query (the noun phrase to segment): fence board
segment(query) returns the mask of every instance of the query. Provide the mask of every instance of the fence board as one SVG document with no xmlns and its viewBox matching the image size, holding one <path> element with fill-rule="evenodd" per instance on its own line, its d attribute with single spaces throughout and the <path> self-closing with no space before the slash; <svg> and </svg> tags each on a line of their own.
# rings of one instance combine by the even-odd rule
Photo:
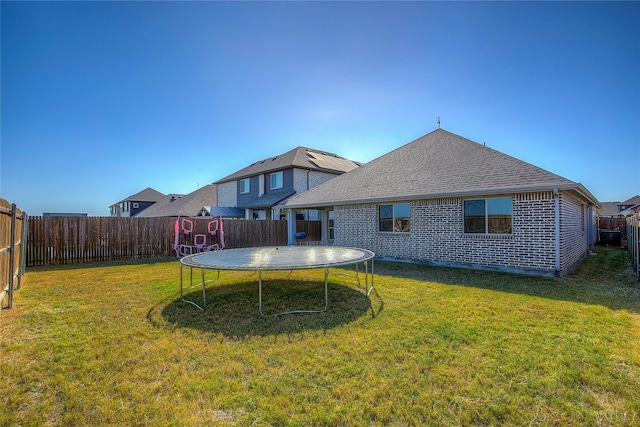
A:
<svg viewBox="0 0 640 427">
<path fill-rule="evenodd" d="M 627 249 L 630 255 L 633 267 L 636 273 L 636 280 L 640 282 L 640 216 L 637 214 L 626 219 L 626 223 Z"/>
<path fill-rule="evenodd" d="M 27 220 L 27 214 L 20 211 L 15 204 L 11 204 L 4 199 L 0 199 L 0 310 L 4 308 L 11 308 L 13 304 L 13 297 L 14 291 L 20 289 L 23 274 L 25 269 L 24 256 L 26 248 L 26 228 L 24 225 Z"/>
<path fill-rule="evenodd" d="M 612 230 L 621 231 L 622 234 L 624 234 L 626 230 L 626 218 L 620 218 L 598 217 L 598 228 L 602 230 Z"/>
<path fill-rule="evenodd" d="M 26 259 L 27 266 L 34 266 L 141 259 L 174 256 L 173 244 L 175 235 L 174 226 L 176 218 L 167 217 L 145 218 L 89 217 L 78 217 L 32 216 L 28 222 L 28 241 Z M 287 220 L 224 220 L 223 223 L 226 248 L 234 248 L 264 246 L 283 246 L 288 244 Z M 317 224 L 299 225 L 310 230 L 311 236 L 320 236 L 320 225 L 316 220 Z M 190 220 L 206 222 L 210 221 L 212 217 L 203 217 Z"/>
</svg>

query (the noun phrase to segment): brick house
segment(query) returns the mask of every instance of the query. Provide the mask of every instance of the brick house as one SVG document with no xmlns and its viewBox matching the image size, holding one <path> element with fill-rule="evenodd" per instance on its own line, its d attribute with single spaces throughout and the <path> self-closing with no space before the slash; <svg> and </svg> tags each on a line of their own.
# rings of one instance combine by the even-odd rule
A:
<svg viewBox="0 0 640 427">
<path fill-rule="evenodd" d="M 322 243 L 364 248 L 376 252 L 376 257 L 409 260 L 439 265 L 488 269 L 553 276 L 567 274 L 588 254 L 589 248 L 596 240 L 596 198 L 582 185 L 442 129 L 438 129 L 422 137 L 307 192 L 293 197 L 286 202 L 286 208 L 291 210 L 311 208 L 321 210 L 323 224 Z"/>
</svg>

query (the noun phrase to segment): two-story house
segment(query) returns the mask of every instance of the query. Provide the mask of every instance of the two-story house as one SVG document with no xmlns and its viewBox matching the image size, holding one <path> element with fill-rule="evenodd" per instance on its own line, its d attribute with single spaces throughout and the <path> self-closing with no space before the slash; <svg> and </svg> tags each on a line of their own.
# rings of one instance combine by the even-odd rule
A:
<svg viewBox="0 0 640 427">
<path fill-rule="evenodd" d="M 136 216 L 146 209 L 167 196 L 150 187 L 149 187 L 110 206 L 110 216 L 115 217 L 132 217 Z"/>
<path fill-rule="evenodd" d="M 245 208 L 245 219 L 286 219 L 286 214 L 280 207 L 287 199 L 295 194 L 300 194 L 346 172 L 355 169 L 362 164 L 324 151 L 300 146 L 283 154 L 277 155 L 254 163 L 215 182 L 218 189 L 217 203 L 219 207 Z M 317 211 L 301 210 L 296 213 L 296 219 L 306 219 L 315 220 L 319 219 Z"/>
</svg>

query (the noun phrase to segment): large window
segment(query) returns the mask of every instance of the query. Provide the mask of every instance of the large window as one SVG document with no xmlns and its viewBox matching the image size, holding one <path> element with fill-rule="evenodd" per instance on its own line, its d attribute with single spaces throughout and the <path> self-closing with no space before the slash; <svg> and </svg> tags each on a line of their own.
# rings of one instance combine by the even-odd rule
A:
<svg viewBox="0 0 640 427">
<path fill-rule="evenodd" d="M 279 172 L 271 173 L 270 177 L 271 181 L 271 189 L 276 189 L 283 188 L 283 173 L 284 172 L 280 171 Z"/>
<path fill-rule="evenodd" d="M 241 194 L 245 194 L 250 192 L 250 178 L 240 179 L 240 192 Z"/>
<path fill-rule="evenodd" d="M 388 232 L 410 232 L 410 203 L 401 203 L 399 204 L 395 204 L 379 205 L 379 231 Z"/>
<path fill-rule="evenodd" d="M 475 234 L 512 234 L 512 199 L 509 197 L 500 197 L 498 198 L 472 199 L 464 201 L 464 233 Z"/>
</svg>

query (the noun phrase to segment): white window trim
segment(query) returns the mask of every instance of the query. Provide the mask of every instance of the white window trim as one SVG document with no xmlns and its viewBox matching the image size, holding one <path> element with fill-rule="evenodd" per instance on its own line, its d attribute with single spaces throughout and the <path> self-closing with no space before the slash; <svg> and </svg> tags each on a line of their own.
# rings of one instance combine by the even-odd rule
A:
<svg viewBox="0 0 640 427">
<path fill-rule="evenodd" d="M 274 172 L 270 174 L 270 189 L 275 190 L 273 189 L 278 189 L 283 188 L 284 184 L 284 178 L 282 170 L 277 172 Z M 274 181 L 273 179 L 274 175 L 277 176 L 279 175 L 281 177 L 280 181 L 280 185 L 274 187 Z"/>
<path fill-rule="evenodd" d="M 240 194 L 246 194 L 250 193 L 250 186 L 251 188 L 250 178 L 243 178 L 245 179 L 240 179 Z M 247 191 L 243 191 L 243 182 L 247 182 Z"/>
</svg>

